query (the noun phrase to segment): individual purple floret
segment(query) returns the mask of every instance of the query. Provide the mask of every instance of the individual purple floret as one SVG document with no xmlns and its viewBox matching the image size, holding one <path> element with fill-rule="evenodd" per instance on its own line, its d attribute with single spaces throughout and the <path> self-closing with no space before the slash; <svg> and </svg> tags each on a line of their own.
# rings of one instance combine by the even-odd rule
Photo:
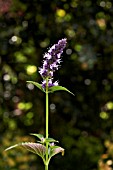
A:
<svg viewBox="0 0 113 170">
<path fill-rule="evenodd" d="M 43 79 L 42 83 L 42 87 L 45 88 L 46 88 L 47 82 L 48 80 L 48 87 L 57 86 L 58 84 L 58 83 L 56 80 L 53 84 L 53 73 L 57 70 L 58 70 L 59 67 L 61 62 L 61 54 L 62 54 L 65 47 L 66 47 L 67 39 L 65 38 L 60 40 L 59 40 L 57 44 L 55 44 L 49 49 L 47 53 L 45 53 L 43 59 L 44 57 L 43 65 L 40 69 L 39 67 L 39 72 Z"/>
</svg>

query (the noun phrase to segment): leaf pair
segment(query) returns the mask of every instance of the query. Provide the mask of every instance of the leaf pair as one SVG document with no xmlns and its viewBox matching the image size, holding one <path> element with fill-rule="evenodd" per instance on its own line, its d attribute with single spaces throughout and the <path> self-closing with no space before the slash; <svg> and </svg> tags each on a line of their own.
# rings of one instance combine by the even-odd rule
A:
<svg viewBox="0 0 113 170">
<path fill-rule="evenodd" d="M 53 86 L 49 88 L 49 93 L 54 93 L 52 92 L 63 90 L 64 91 L 68 91 L 66 92 L 73 94 L 71 95 L 75 95 L 66 88 L 61 86 Z M 45 92 L 45 89 L 42 88 L 42 85 L 36 82 L 32 81 L 27 81 L 27 82 L 32 84 L 39 88 L 41 91 Z"/>
<path fill-rule="evenodd" d="M 37 137 L 40 141 L 37 141 L 43 144 L 47 143 L 45 142 L 51 143 L 58 142 L 58 141 L 52 138 L 43 138 L 45 137 L 41 134 L 30 134 Z"/>
<path fill-rule="evenodd" d="M 7 151 L 14 148 L 18 146 L 20 146 L 28 150 L 29 151 L 34 153 L 38 155 L 43 159 L 44 163 L 46 162 L 45 157 L 47 150 L 46 152 L 46 147 L 42 144 L 30 142 L 23 142 L 25 143 L 20 143 L 12 146 L 6 149 L 5 151 Z M 48 163 L 50 161 L 51 157 L 61 152 L 63 157 L 64 153 L 64 149 L 62 147 L 56 146 L 50 146 L 48 150 L 49 151 L 48 156 L 49 154 Z"/>
</svg>

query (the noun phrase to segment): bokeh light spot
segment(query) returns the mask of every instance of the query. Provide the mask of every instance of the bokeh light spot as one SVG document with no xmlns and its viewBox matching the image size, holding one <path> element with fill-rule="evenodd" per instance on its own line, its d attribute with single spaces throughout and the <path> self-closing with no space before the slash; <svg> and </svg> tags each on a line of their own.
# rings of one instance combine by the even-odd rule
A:
<svg viewBox="0 0 113 170">
<path fill-rule="evenodd" d="M 61 9 L 58 9 L 56 12 L 57 16 L 62 17 L 64 17 L 66 14 L 65 10 Z"/>
<path fill-rule="evenodd" d="M 37 67 L 34 65 L 29 65 L 26 67 L 26 71 L 28 75 L 31 75 L 37 71 Z"/>
<path fill-rule="evenodd" d="M 66 52 L 67 55 L 70 55 L 72 53 L 72 49 L 67 49 Z"/>
<path fill-rule="evenodd" d="M 100 117 L 103 119 L 108 119 L 109 117 L 108 113 L 103 111 L 104 112 L 100 112 Z"/>
<path fill-rule="evenodd" d="M 108 110 L 112 110 L 113 108 L 113 101 L 112 103 L 111 101 L 107 103 L 106 106 Z"/>
<path fill-rule="evenodd" d="M 3 77 L 4 82 L 5 81 L 9 81 L 10 79 L 10 75 L 9 74 L 5 74 Z"/>
</svg>

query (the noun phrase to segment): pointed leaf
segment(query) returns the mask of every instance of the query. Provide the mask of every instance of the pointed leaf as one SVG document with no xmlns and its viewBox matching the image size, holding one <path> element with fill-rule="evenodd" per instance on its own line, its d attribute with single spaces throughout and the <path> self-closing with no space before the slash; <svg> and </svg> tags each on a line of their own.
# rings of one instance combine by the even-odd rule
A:
<svg viewBox="0 0 113 170">
<path fill-rule="evenodd" d="M 4 150 L 7 151 L 14 148 L 18 146 L 21 146 L 23 144 L 19 143 L 21 144 L 16 144 L 7 148 L 7 149 Z"/>
<path fill-rule="evenodd" d="M 37 143 L 27 142 L 23 142 L 25 143 L 20 143 L 7 148 L 5 151 L 7 151 L 14 148 L 18 146 L 24 147 L 25 148 L 31 152 L 32 152 L 38 155 L 44 159 L 44 155 L 46 154 L 46 147 L 44 145 Z"/>
<path fill-rule="evenodd" d="M 50 152 L 50 158 L 55 155 L 61 152 L 63 157 L 64 153 L 64 149 L 62 147 L 56 146 L 52 146 Z"/>
<path fill-rule="evenodd" d="M 43 88 L 42 89 L 42 85 L 36 82 L 32 81 L 27 81 L 27 82 L 32 84 L 39 88 L 41 91 L 45 92 Z"/>
<path fill-rule="evenodd" d="M 42 134 L 31 134 L 33 133 L 29 134 L 37 137 L 41 140 L 45 138 L 44 137 Z"/>
<path fill-rule="evenodd" d="M 51 93 L 55 91 L 60 91 L 61 90 L 66 91 L 72 94 L 73 95 L 75 95 L 66 88 L 62 86 L 54 86 L 49 88 L 49 92 L 51 92 Z"/>
<path fill-rule="evenodd" d="M 46 138 L 45 141 L 50 143 L 53 142 L 58 142 L 58 141 L 52 138 Z"/>
</svg>

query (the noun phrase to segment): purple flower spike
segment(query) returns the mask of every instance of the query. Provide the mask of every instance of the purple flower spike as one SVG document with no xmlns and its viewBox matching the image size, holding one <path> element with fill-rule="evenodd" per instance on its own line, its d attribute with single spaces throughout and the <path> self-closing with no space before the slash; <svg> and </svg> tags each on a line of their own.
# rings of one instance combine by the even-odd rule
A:
<svg viewBox="0 0 113 170">
<path fill-rule="evenodd" d="M 56 80 L 54 83 L 52 82 L 53 78 L 53 73 L 57 70 L 58 70 L 59 67 L 61 62 L 61 54 L 62 54 L 65 47 L 66 47 L 67 39 L 65 38 L 60 40 L 59 40 L 57 44 L 55 44 L 49 49 L 47 53 L 46 52 L 44 56 L 43 59 L 44 57 L 43 65 L 40 69 L 39 67 L 39 72 L 43 79 L 42 86 L 44 88 L 46 88 L 47 82 L 45 81 L 48 81 L 48 87 L 57 86 L 58 84 L 58 83 Z"/>
</svg>

